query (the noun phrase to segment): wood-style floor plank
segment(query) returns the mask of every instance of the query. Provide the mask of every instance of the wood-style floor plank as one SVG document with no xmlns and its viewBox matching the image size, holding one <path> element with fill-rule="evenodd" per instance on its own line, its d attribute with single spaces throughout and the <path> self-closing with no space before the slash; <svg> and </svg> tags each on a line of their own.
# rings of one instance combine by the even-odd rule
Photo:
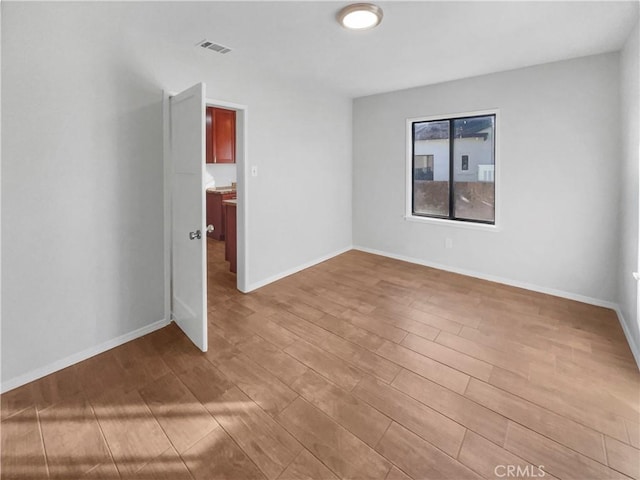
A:
<svg viewBox="0 0 640 480">
<path fill-rule="evenodd" d="M 92 406 L 119 472 L 123 478 L 135 478 L 135 473 L 151 460 L 164 452 L 171 447 L 171 443 L 145 402 L 137 391 L 113 390 L 102 396 L 91 400 Z"/>
<path fill-rule="evenodd" d="M 278 480 L 338 480 L 338 477 L 307 450 L 303 449 L 280 476 Z"/>
<path fill-rule="evenodd" d="M 82 394 L 59 403 L 40 412 L 40 423 L 51 478 L 67 478 L 80 477 L 98 465 L 109 462 L 111 458 L 108 449 L 101 432 L 100 427 L 89 403 Z M 69 452 L 73 452 L 73 458 L 69 457 Z"/>
<path fill-rule="evenodd" d="M 457 460 L 487 479 L 520 478 L 520 479 L 537 477 L 553 480 L 552 476 L 545 470 L 544 465 L 533 465 L 471 431 L 467 431 Z"/>
<path fill-rule="evenodd" d="M 349 322 L 329 314 L 325 315 L 312 321 L 313 323 L 326 330 L 355 344 L 375 352 L 384 342 L 383 338 L 362 328 L 357 327 Z"/>
<path fill-rule="evenodd" d="M 392 386 L 473 431 L 487 438 L 498 445 L 502 445 L 505 439 L 508 422 L 507 418 L 481 405 L 470 400 L 464 396 L 447 389 L 410 371 L 403 370 L 393 382 Z"/>
<path fill-rule="evenodd" d="M 520 425 L 510 421 L 504 448 L 534 465 L 544 465 L 546 471 L 558 478 L 579 480 L 590 479 L 624 479 L 628 477 L 554 441 Z"/>
<path fill-rule="evenodd" d="M 475 479 L 479 480 L 482 478 L 471 470 L 436 448 L 418 436 L 394 422 L 387 431 L 377 447 L 377 451 L 415 479 L 449 479 L 454 480 Z"/>
<path fill-rule="evenodd" d="M 382 308 L 378 307 L 377 312 L 387 317 L 400 316 L 419 322 L 432 328 L 438 331 L 442 330 L 450 333 L 457 334 L 463 326 L 463 324 L 457 322 L 446 318 L 425 312 L 416 308 L 396 304 L 392 304 Z"/>
<path fill-rule="evenodd" d="M 1 395 L 1 416 L 2 422 L 13 415 L 35 405 L 35 400 L 33 392 L 33 382 L 17 388 Z"/>
<path fill-rule="evenodd" d="M 237 279 L 224 260 L 224 244 L 208 238 L 208 352 L 202 353 L 174 324 L 2 395 L 0 433 L 2 450 L 0 479 L 38 480 L 52 478 L 98 480 L 137 479 L 311 480 L 362 479 L 409 480 L 483 478 L 534 478 L 595 480 L 620 478 L 640 480 L 640 375 L 615 313 L 611 310 L 353 250 L 244 295 L 235 289 Z"/>
<path fill-rule="evenodd" d="M 76 367 L 72 366 L 64 369 L 42 378 L 36 381 L 31 384 L 34 403 L 39 411 L 56 404 L 66 399 L 77 396 L 82 390 L 76 372 Z"/>
<path fill-rule="evenodd" d="M 390 419 L 358 398 L 332 384 L 311 370 L 307 372 L 295 381 L 291 388 L 295 390 L 311 404 L 322 411 L 370 446 L 375 446 L 391 423 Z"/>
<path fill-rule="evenodd" d="M 240 447 L 253 461 L 268 479 L 276 479 L 300 451 L 302 447 L 298 441 L 279 425 L 253 401 L 236 387 L 232 387 L 219 397 L 214 416 L 218 422 Z"/>
<path fill-rule="evenodd" d="M 1 429 L 2 436 L 0 458 L 2 479 L 14 480 L 44 479 L 49 478 L 44 447 L 36 409 L 33 405 L 13 415 L 8 419 L 2 422 Z M 70 457 L 74 452 L 68 452 Z M 71 463 L 74 458 L 70 458 Z"/>
<path fill-rule="evenodd" d="M 238 347 L 244 354 L 270 373 L 278 378 L 287 385 L 291 385 L 294 381 L 308 370 L 308 367 L 268 342 L 257 336 L 253 336 L 248 340 L 239 344 Z"/>
<path fill-rule="evenodd" d="M 561 391 L 548 389 L 544 386 L 531 383 L 519 376 L 497 368 L 493 372 L 489 383 L 505 391 L 518 396 L 558 414 L 573 420 L 597 431 L 627 443 L 628 437 L 623 418 L 612 412 L 598 411 L 593 410 L 581 402 L 575 401 L 566 401 Z"/>
<path fill-rule="evenodd" d="M 304 319 L 287 311 L 275 313 L 271 318 L 274 322 L 288 330 L 297 336 L 313 344 L 321 344 L 328 334 L 327 331 Z"/>
<path fill-rule="evenodd" d="M 136 473 L 136 480 L 193 480 L 192 476 L 179 454 L 172 448 L 152 460 Z"/>
<path fill-rule="evenodd" d="M 240 323 L 259 336 L 280 348 L 285 348 L 298 340 L 298 337 L 289 330 L 283 327 L 261 312 L 257 312 L 243 319 Z M 275 316 L 278 312 L 270 314 Z"/>
<path fill-rule="evenodd" d="M 139 390 L 140 394 L 149 407 L 152 413 L 177 451 L 184 452 L 190 447 L 217 427 L 217 423 L 204 407 L 193 395 L 188 389 L 172 372 Z"/>
<path fill-rule="evenodd" d="M 470 377 L 466 374 L 446 365 L 424 356 L 405 347 L 389 342 L 385 342 L 378 350 L 378 354 L 399 365 L 458 393 L 464 393 Z"/>
<path fill-rule="evenodd" d="M 398 343 L 404 339 L 408 332 L 375 317 L 365 315 L 350 309 L 343 311 L 339 318 L 343 319 L 358 327 L 368 331 L 394 343 Z"/>
<path fill-rule="evenodd" d="M 470 376 L 483 380 L 488 381 L 490 377 L 493 367 L 491 364 L 467 355 L 458 351 L 420 337 L 413 334 L 410 332 L 400 344 L 419 353 L 463 372 Z"/>
<path fill-rule="evenodd" d="M 632 421 L 625 419 L 625 424 L 629 439 L 629 443 L 636 448 L 640 449 L 640 423 Z"/>
<path fill-rule="evenodd" d="M 376 310 L 369 315 L 370 317 L 379 319 L 409 333 L 431 340 L 434 340 L 440 332 L 440 330 L 431 325 L 426 324 L 419 321 L 407 318 L 390 313 L 387 314 L 379 312 Z"/>
<path fill-rule="evenodd" d="M 352 479 L 384 479 L 391 467 L 390 463 L 354 435 L 304 400 L 299 398 L 277 416 L 278 421 L 290 432 L 312 453 L 340 477 Z"/>
<path fill-rule="evenodd" d="M 440 344 L 477 359 L 520 375 L 527 379 L 529 373 L 529 363 L 516 356 L 502 352 L 455 335 L 450 334 L 446 332 L 442 332 L 436 339 L 436 342 Z"/>
<path fill-rule="evenodd" d="M 348 363 L 362 371 L 378 378 L 387 383 L 390 383 L 400 371 L 400 367 L 392 362 L 366 349 L 348 341 L 336 335 L 330 333 L 323 341 L 321 345 L 324 350 Z"/>
<path fill-rule="evenodd" d="M 550 438 L 563 443 L 567 446 L 601 463 L 606 464 L 606 457 L 603 447 L 603 435 L 578 423 L 547 410 L 523 399 L 480 381 L 471 378 L 465 396 L 478 403 L 514 421 Z"/>
<path fill-rule="evenodd" d="M 618 441 L 609 437 L 605 437 L 605 443 L 609 465 L 610 467 L 623 473 L 635 479 L 640 479 L 640 450 L 631 446 Z"/>
<path fill-rule="evenodd" d="M 92 469 L 80 478 L 82 480 L 111 480 L 120 479 L 121 477 L 114 462 L 112 461 L 105 463 L 101 464 Z"/>
<path fill-rule="evenodd" d="M 404 426 L 455 458 L 461 445 L 465 430 L 463 426 L 412 398 L 391 387 L 381 383 L 371 378 L 364 378 L 356 387 L 353 392 L 357 397 L 366 402 L 398 423 Z"/>
<path fill-rule="evenodd" d="M 265 480 L 266 478 L 251 460 L 220 426 L 185 452 L 182 457 L 192 476 L 197 480 Z"/>
<path fill-rule="evenodd" d="M 391 470 L 389 472 L 385 480 L 411 480 L 411 477 L 410 477 L 404 473 L 399 469 L 397 467 L 393 466 Z"/>
<path fill-rule="evenodd" d="M 326 352 L 322 349 L 304 341 L 301 341 L 286 348 L 284 352 L 295 358 L 302 363 L 324 376 L 331 381 L 341 387 L 347 390 L 351 390 L 360 380 L 363 374 L 358 370 Z"/>
<path fill-rule="evenodd" d="M 229 380 L 237 385 L 240 389 L 257 403 L 263 410 L 272 415 L 276 414 L 292 402 L 298 395 L 275 376 L 270 373 L 244 355 L 240 355 L 234 357 L 227 361 L 221 363 L 218 368 Z"/>
</svg>

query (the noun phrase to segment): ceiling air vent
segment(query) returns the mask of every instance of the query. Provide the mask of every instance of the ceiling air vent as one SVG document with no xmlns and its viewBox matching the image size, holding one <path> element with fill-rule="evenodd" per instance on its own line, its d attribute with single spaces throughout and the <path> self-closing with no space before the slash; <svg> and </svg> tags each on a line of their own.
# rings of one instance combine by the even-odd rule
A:
<svg viewBox="0 0 640 480">
<path fill-rule="evenodd" d="M 200 41 L 197 45 L 203 48 L 211 50 L 221 54 L 225 54 L 231 52 L 230 48 L 213 42 L 206 40 Z"/>
</svg>

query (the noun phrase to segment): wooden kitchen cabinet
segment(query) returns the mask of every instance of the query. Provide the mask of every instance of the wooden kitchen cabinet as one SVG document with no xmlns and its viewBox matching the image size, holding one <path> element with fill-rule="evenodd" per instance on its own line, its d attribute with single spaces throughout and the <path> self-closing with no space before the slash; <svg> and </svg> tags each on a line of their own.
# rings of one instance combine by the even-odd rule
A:
<svg viewBox="0 0 640 480">
<path fill-rule="evenodd" d="M 235 163 L 236 137 L 236 111 L 213 107 L 207 107 L 206 112 L 206 163 Z"/>
<path fill-rule="evenodd" d="M 208 236 L 217 240 L 225 240 L 225 210 L 222 203 L 226 200 L 236 199 L 236 192 L 211 192 L 207 191 L 206 196 L 206 224 L 214 226 L 214 231 L 207 234 Z"/>
<path fill-rule="evenodd" d="M 229 261 L 230 265 L 230 271 L 237 274 L 237 224 L 236 217 L 237 205 L 235 200 L 230 201 L 224 201 L 223 206 L 225 213 L 225 230 L 226 234 L 225 247 L 225 260 Z"/>
</svg>

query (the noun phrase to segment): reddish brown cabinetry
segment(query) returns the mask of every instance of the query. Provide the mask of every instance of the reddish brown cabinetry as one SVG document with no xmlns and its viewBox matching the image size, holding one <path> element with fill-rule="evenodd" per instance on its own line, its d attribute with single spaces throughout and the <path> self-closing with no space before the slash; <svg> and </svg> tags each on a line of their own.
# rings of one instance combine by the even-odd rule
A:
<svg viewBox="0 0 640 480">
<path fill-rule="evenodd" d="M 230 261 L 230 272 L 237 273 L 237 239 L 236 230 L 237 226 L 236 219 L 236 200 L 222 202 L 225 213 L 225 230 L 226 234 L 225 247 L 225 260 Z"/>
<path fill-rule="evenodd" d="M 206 112 L 206 163 L 235 163 L 236 131 L 235 127 L 236 123 L 236 111 L 213 107 L 207 107 Z"/>
<path fill-rule="evenodd" d="M 225 210 L 222 203 L 226 200 L 236 199 L 236 191 L 228 192 L 213 192 L 207 191 L 206 196 L 206 217 L 207 225 L 214 225 L 214 231 L 206 235 L 217 240 L 225 240 Z"/>
</svg>

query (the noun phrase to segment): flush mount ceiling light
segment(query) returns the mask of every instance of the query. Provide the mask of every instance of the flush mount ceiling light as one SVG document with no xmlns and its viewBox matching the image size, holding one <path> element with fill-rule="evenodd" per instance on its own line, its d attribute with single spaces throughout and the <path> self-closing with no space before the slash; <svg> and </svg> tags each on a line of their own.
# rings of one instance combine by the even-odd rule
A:
<svg viewBox="0 0 640 480">
<path fill-rule="evenodd" d="M 340 24 L 347 29 L 362 30 L 372 28 L 376 26 L 381 22 L 383 15 L 382 9 L 376 5 L 367 3 L 359 3 L 349 5 L 340 10 L 337 15 L 337 19 Z"/>
</svg>

